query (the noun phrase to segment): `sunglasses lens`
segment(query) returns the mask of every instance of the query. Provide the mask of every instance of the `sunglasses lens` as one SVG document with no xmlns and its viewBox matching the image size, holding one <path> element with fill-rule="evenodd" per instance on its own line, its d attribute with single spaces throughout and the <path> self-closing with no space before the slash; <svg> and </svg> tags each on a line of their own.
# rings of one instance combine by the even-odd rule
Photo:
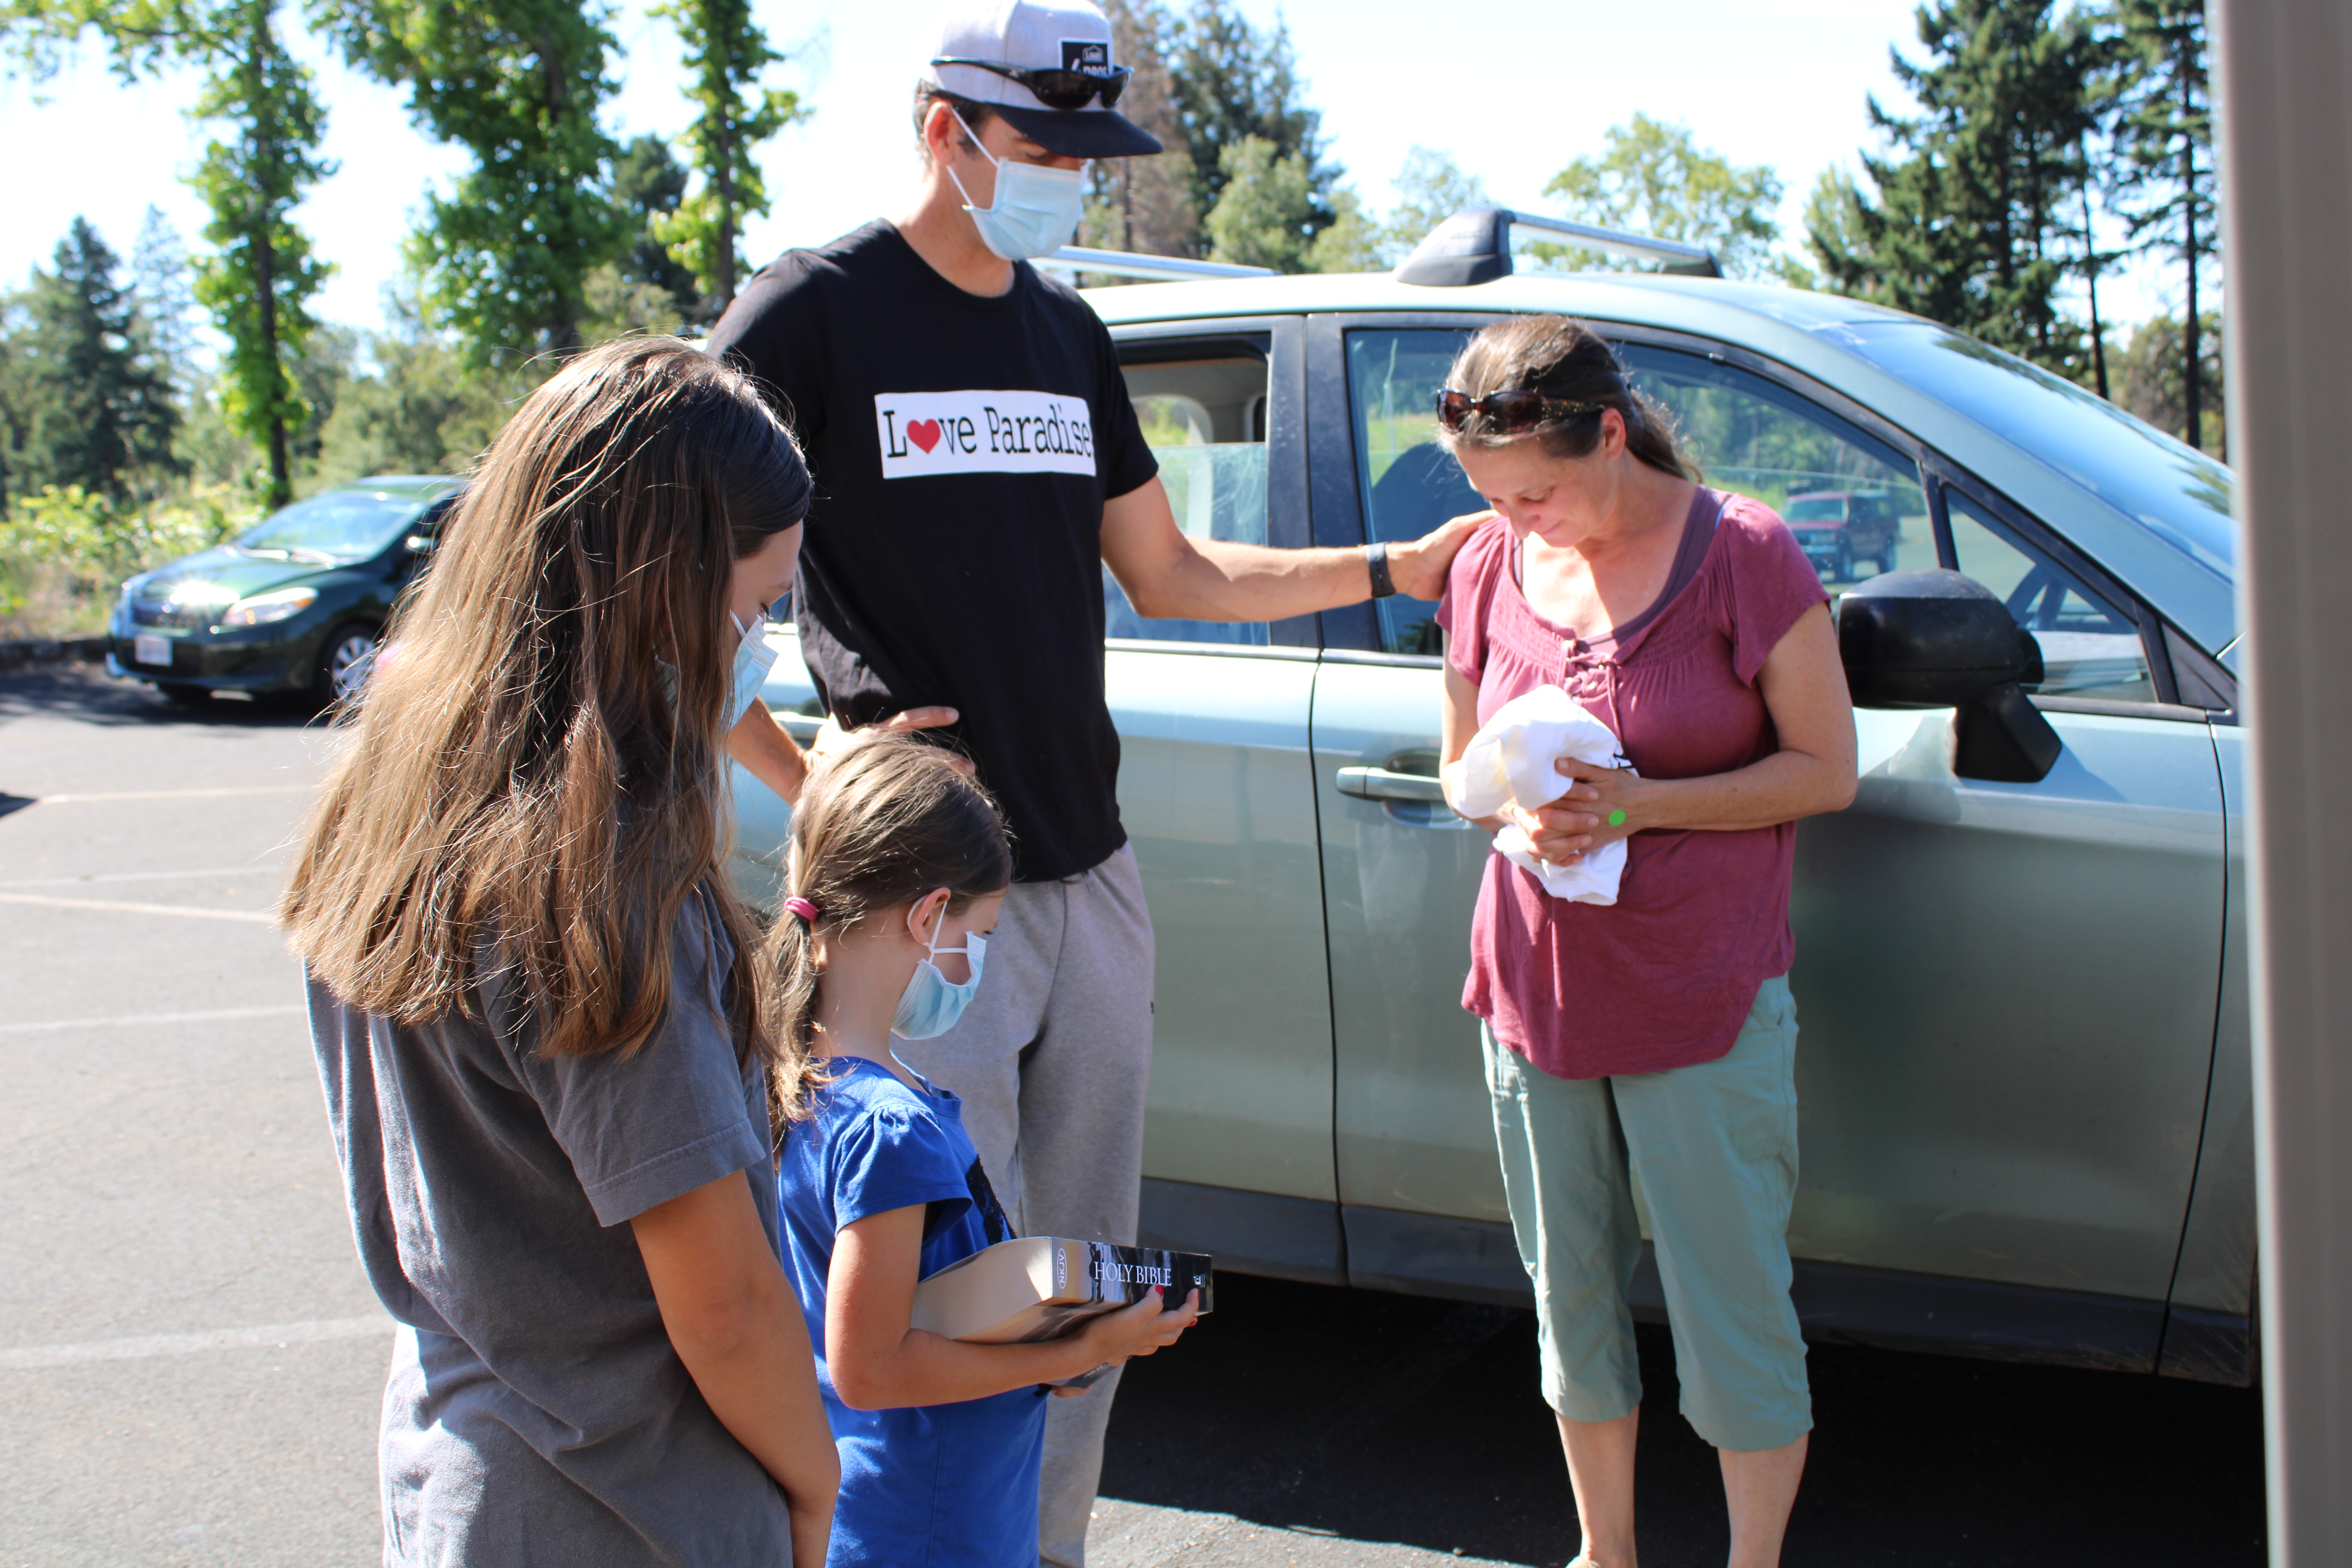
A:
<svg viewBox="0 0 2352 1568">
<path fill-rule="evenodd" d="M 1436 415 L 1441 426 L 1449 434 L 1460 433 L 1465 424 L 1472 409 L 1472 400 L 1462 392 L 1448 389 L 1441 390 L 1436 398 Z"/>
<path fill-rule="evenodd" d="M 1053 110 L 1069 111 L 1082 109 L 1095 97 L 1097 85 L 1094 79 L 1078 71 L 1033 71 L 1026 84 L 1042 103 Z"/>
<path fill-rule="evenodd" d="M 1080 110 L 1097 99 L 1104 109 L 1110 109 L 1119 99 L 1130 72 L 1122 67 L 1113 74 L 1105 77 L 1080 70 L 1041 69 L 1025 73 L 1019 79 L 1045 107 L 1063 111 Z"/>
<path fill-rule="evenodd" d="M 1491 428 L 1501 434 L 1517 434 L 1532 428 L 1540 422 L 1545 400 L 1540 394 L 1524 388 L 1492 393 L 1486 400 L 1484 412 Z"/>
</svg>

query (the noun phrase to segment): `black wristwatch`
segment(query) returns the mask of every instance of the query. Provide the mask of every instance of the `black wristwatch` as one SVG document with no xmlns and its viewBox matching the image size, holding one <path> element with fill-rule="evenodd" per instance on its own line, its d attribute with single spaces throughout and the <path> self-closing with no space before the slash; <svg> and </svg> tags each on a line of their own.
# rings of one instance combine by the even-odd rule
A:
<svg viewBox="0 0 2352 1568">
<path fill-rule="evenodd" d="M 1372 597 L 1376 599 L 1393 596 L 1397 591 L 1391 575 L 1387 544 L 1382 542 L 1370 544 L 1368 551 L 1368 563 Z"/>
</svg>

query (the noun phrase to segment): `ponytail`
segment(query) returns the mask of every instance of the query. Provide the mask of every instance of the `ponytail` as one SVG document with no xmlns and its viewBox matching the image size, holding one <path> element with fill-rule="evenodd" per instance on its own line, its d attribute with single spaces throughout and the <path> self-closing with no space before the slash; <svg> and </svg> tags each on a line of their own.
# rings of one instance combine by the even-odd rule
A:
<svg viewBox="0 0 2352 1568">
<path fill-rule="evenodd" d="M 763 989 L 763 1022 L 778 1054 L 772 1097 L 775 1125 L 806 1118 L 810 1091 L 824 1081 L 815 1020 L 821 979 L 816 959 L 817 937 L 846 935 L 874 915 L 909 905 L 940 887 L 949 890 L 948 912 L 960 914 L 976 900 L 1002 890 L 1011 883 L 1011 853 L 1002 816 L 992 798 L 934 744 L 885 733 L 861 739 L 814 773 L 794 812 L 786 877 L 791 894 L 761 949 L 761 963 L 772 983 Z"/>
</svg>

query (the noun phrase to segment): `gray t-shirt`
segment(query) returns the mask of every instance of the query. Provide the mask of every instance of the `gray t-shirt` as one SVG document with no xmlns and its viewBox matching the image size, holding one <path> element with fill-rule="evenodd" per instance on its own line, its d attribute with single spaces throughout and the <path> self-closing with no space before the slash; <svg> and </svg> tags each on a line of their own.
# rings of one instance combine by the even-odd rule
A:
<svg viewBox="0 0 2352 1568">
<path fill-rule="evenodd" d="M 745 1172 L 772 1247 L 778 1232 L 763 1086 L 756 1066 L 738 1067 L 722 1000 L 733 948 L 698 895 L 674 933 L 669 1015 L 635 1054 L 542 1058 L 517 990 L 493 978 L 478 987 L 475 1019 L 453 1016 L 413 1028 L 351 1008 L 310 979 L 311 1028 L 363 1266 L 384 1305 L 400 1323 L 383 1408 L 380 1449 L 388 1564 L 788 1566 L 788 1518 L 781 1489 L 712 1415 L 669 1342 L 628 1219 L 730 1173 Z"/>
</svg>

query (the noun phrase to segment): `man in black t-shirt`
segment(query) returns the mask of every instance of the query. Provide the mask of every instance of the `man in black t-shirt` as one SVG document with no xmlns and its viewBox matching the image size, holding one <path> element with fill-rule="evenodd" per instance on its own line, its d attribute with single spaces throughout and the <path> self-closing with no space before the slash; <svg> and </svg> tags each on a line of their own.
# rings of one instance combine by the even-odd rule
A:
<svg viewBox="0 0 2352 1568">
<path fill-rule="evenodd" d="M 914 210 L 813 250 L 789 252 L 761 271 L 715 327 L 709 349 L 756 375 L 803 443 L 816 480 L 795 598 L 803 654 L 829 714 L 824 739 L 864 725 L 948 729 L 1004 807 L 1014 834 L 1015 880 L 989 947 L 986 980 L 961 1024 L 936 1040 L 900 1043 L 908 1062 L 964 1100 L 963 1119 L 1018 1232 L 1132 1243 L 1137 1221 L 1153 965 L 1150 923 L 1115 801 L 1119 743 L 1104 697 L 1105 564 L 1143 616 L 1265 623 L 1395 591 L 1435 600 L 1471 518 L 1392 548 L 1283 550 L 1185 537 L 1176 526 L 1104 324 L 1073 290 L 1026 265 L 1072 239 L 1087 159 L 1157 153 L 1160 144 L 1110 108 L 1123 81 L 1107 20 L 1087 0 L 968 0 L 950 11 L 916 91 L 924 180 Z M 1051 1413 L 1041 1503 L 1041 1560 L 1079 1568 L 1115 1376 Z M 735 737 L 735 755 L 789 799 L 797 794 L 803 759 L 758 705 Z"/>
</svg>

